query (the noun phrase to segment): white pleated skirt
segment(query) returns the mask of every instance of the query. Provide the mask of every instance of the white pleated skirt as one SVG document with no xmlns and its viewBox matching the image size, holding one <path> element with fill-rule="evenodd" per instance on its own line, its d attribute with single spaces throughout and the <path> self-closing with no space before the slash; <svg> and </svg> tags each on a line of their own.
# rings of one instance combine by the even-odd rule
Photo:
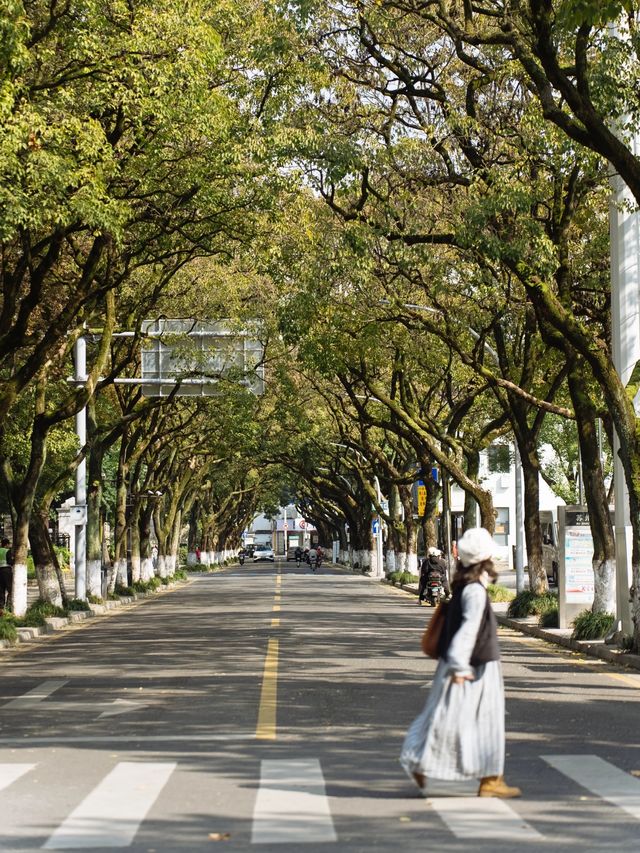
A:
<svg viewBox="0 0 640 853">
<path fill-rule="evenodd" d="M 410 726 L 401 751 L 400 761 L 407 774 L 418 772 L 429 778 L 455 781 L 503 774 L 505 749 L 505 711 L 503 681 L 500 661 L 493 661 L 475 668 L 475 680 L 458 685 L 452 683 L 448 663 L 440 661 L 423 710 Z"/>
</svg>

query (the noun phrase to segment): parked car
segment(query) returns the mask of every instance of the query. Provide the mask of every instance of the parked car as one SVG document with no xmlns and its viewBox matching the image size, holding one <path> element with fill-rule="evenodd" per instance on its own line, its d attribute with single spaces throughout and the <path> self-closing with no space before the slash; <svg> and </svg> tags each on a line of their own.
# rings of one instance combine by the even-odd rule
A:
<svg viewBox="0 0 640 853">
<path fill-rule="evenodd" d="M 256 545 L 253 555 L 253 559 L 254 563 L 259 561 L 263 561 L 265 560 L 274 562 L 275 557 L 274 552 L 272 547 L 268 545 L 262 545 L 258 544 L 260 545 Z"/>
</svg>

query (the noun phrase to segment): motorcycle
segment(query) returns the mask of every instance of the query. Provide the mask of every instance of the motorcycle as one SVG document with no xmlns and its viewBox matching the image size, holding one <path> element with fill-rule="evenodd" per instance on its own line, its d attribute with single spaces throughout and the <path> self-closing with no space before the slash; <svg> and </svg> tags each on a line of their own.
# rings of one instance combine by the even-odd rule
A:
<svg viewBox="0 0 640 853">
<path fill-rule="evenodd" d="M 429 604 L 435 607 L 444 598 L 445 594 L 443 583 L 440 574 L 431 572 L 428 576 L 426 587 L 426 597 Z"/>
<path fill-rule="evenodd" d="M 309 557 L 309 563 L 311 570 L 315 572 L 317 567 L 319 563 L 318 558 L 316 554 L 310 554 Z"/>
<path fill-rule="evenodd" d="M 239 562 L 239 564 L 242 566 L 244 564 L 245 560 L 245 555 L 244 551 L 241 551 L 238 556 Z"/>
</svg>

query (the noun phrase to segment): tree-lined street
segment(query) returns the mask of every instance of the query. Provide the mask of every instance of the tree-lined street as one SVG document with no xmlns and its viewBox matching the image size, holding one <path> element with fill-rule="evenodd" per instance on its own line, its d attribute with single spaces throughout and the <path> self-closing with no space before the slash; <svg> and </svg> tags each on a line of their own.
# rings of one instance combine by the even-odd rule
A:
<svg viewBox="0 0 640 853">
<path fill-rule="evenodd" d="M 505 630 L 500 633 L 507 693 L 507 774 L 524 791 L 522 800 L 507 803 L 475 798 L 475 783 L 435 783 L 425 803 L 396 761 L 406 728 L 423 703 L 425 687 L 435 666 L 419 653 L 419 636 L 430 611 L 415 607 L 415 597 L 330 567 L 317 574 L 279 564 L 242 567 L 206 577 L 99 622 L 70 630 L 30 648 L 4 652 L 0 688 L 0 779 L 3 807 L 2 850 L 64 849 L 201 850 L 224 838 L 226 849 L 242 851 L 256 845 L 275 852 L 288 842 L 303 850 L 323 850 L 468 849 L 469 837 L 480 850 L 548 850 L 607 850 L 636 851 L 640 817 L 640 754 L 628 735 L 634 728 L 640 701 L 640 674 L 592 661 Z M 102 716 L 116 701 L 121 704 L 118 716 Z"/>
</svg>

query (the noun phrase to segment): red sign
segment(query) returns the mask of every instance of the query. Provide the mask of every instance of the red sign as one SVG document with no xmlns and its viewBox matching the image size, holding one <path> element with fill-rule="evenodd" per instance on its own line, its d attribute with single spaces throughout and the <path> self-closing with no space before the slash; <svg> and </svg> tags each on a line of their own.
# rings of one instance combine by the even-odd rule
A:
<svg viewBox="0 0 640 853">
<path fill-rule="evenodd" d="M 301 529 L 304 529 L 306 526 L 306 522 L 302 519 L 298 521 L 298 524 Z"/>
</svg>

